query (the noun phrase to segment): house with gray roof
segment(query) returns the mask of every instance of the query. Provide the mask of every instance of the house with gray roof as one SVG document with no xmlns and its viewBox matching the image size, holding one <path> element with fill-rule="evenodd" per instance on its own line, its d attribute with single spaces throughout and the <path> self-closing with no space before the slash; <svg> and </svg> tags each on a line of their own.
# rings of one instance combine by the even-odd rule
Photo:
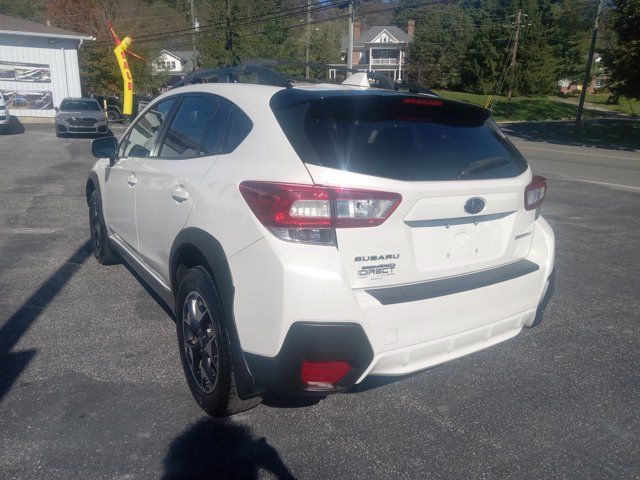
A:
<svg viewBox="0 0 640 480">
<path fill-rule="evenodd" d="M 178 76 L 182 76 L 191 72 L 199 67 L 199 52 L 187 51 L 168 50 L 164 49 L 160 53 L 152 62 L 152 70 L 153 74 L 166 74 Z"/>
<path fill-rule="evenodd" d="M 362 33 L 360 22 L 354 22 L 354 33 L 353 68 L 363 71 L 372 71 L 387 75 L 390 79 L 399 82 L 404 80 L 404 70 L 406 55 L 410 42 L 412 42 L 415 28 L 415 20 L 408 20 L 406 32 L 397 26 L 372 26 Z M 342 41 L 341 50 L 344 63 L 331 65 L 335 67 L 346 67 L 347 43 L 346 36 Z M 330 78 L 335 78 L 338 68 L 332 68 L 329 72 Z"/>
</svg>

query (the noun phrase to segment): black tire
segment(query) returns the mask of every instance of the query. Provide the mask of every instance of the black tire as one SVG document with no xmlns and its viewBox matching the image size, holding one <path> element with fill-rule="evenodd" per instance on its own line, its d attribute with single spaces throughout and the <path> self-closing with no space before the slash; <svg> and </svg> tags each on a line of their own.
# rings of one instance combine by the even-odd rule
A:
<svg viewBox="0 0 640 480">
<path fill-rule="evenodd" d="M 122 117 L 120 113 L 117 110 L 113 109 L 107 109 L 107 117 L 110 123 L 111 122 L 115 122 L 119 121 Z"/>
<path fill-rule="evenodd" d="M 204 267 L 195 267 L 188 270 L 181 281 L 177 295 L 176 314 L 177 336 L 181 361 L 188 385 L 195 400 L 206 413 L 216 418 L 229 416 L 254 407 L 260 403 L 260 397 L 243 400 L 238 396 L 231 353 L 231 342 L 226 326 L 223 308 L 215 283 Z"/>
<path fill-rule="evenodd" d="M 97 261 L 103 265 L 112 265 L 118 263 L 118 257 L 116 253 L 111 247 L 104 222 L 100 200 L 97 192 L 93 191 L 89 198 L 89 215 L 91 239 L 93 254 Z"/>
</svg>

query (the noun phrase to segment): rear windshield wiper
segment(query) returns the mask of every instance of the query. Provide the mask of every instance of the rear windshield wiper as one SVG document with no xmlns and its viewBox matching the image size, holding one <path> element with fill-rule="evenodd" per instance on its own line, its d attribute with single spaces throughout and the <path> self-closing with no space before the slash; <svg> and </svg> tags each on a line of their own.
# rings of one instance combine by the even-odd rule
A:
<svg viewBox="0 0 640 480">
<path fill-rule="evenodd" d="M 458 178 L 461 178 L 470 174 L 474 172 L 485 170 L 497 167 L 507 164 L 511 162 L 511 158 L 499 157 L 490 157 L 485 159 L 475 161 L 470 163 L 460 170 L 458 174 Z"/>
</svg>

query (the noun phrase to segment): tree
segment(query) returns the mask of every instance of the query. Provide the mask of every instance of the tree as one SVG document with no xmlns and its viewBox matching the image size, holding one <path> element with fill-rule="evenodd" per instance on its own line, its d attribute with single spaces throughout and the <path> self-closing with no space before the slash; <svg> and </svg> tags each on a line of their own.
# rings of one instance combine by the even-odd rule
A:
<svg viewBox="0 0 640 480">
<path fill-rule="evenodd" d="M 605 52 L 604 60 L 610 72 L 610 88 L 618 96 L 626 96 L 632 98 L 640 99 L 640 0 L 613 0 L 611 16 L 611 25 L 617 38 L 612 48 Z"/>
<path fill-rule="evenodd" d="M 460 88 L 465 91 L 483 94 L 492 93 L 500 88 L 500 82 L 504 86 L 503 80 L 508 54 L 507 48 L 511 34 L 506 11 L 494 1 L 468 0 L 461 3 L 472 19 L 475 28 L 474 37 L 469 46 L 466 57 L 461 58 L 461 67 Z"/>
<path fill-rule="evenodd" d="M 464 57 L 473 38 L 473 25 L 470 17 L 461 8 L 454 6 L 447 6 L 436 9 L 429 9 L 420 13 L 416 20 L 416 28 L 413 41 L 410 45 L 408 59 L 411 67 L 409 71 L 414 80 L 419 83 L 433 87 L 451 88 L 461 84 L 461 61 Z"/>
<path fill-rule="evenodd" d="M 34 2 L 27 0 L 0 0 L 0 13 L 29 20 L 39 21 L 45 8 L 43 5 L 34 3 Z"/>
<path fill-rule="evenodd" d="M 557 82 L 560 76 L 560 66 L 562 61 L 559 57 L 558 43 L 562 40 L 559 36 L 558 27 L 553 17 L 552 6 L 550 0 L 525 0 L 519 7 L 526 16 L 523 17 L 521 27 L 521 35 L 519 44 L 514 88 L 514 92 L 519 95 L 536 96 L 551 94 L 557 91 Z"/>
</svg>

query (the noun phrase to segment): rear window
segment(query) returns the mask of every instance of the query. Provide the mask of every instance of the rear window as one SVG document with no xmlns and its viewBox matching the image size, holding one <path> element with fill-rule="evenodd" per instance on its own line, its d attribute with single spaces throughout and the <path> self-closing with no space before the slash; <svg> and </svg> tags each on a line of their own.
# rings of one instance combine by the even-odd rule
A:
<svg viewBox="0 0 640 480">
<path fill-rule="evenodd" d="M 527 169 L 526 160 L 503 135 L 485 110 L 464 104 L 445 102 L 437 98 L 393 95 L 352 95 L 298 99 L 288 103 L 281 98 L 272 100 L 272 107 L 279 123 L 292 146 L 305 163 L 391 179 L 414 181 L 505 178 L 518 176 Z"/>
</svg>

